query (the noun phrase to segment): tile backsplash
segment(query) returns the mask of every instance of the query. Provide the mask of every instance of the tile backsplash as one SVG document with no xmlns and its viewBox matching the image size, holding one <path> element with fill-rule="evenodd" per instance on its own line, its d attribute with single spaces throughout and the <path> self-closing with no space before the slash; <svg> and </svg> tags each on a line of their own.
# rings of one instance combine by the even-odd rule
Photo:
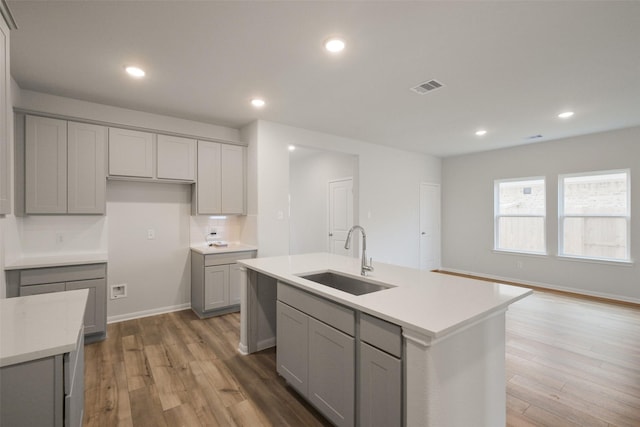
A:
<svg viewBox="0 0 640 427">
<path fill-rule="evenodd" d="M 212 231 L 216 231 L 218 240 L 225 240 L 231 242 L 236 242 L 240 240 L 241 226 L 236 216 L 190 216 L 190 241 L 191 245 L 196 245 L 205 244 L 207 234 Z"/>
</svg>

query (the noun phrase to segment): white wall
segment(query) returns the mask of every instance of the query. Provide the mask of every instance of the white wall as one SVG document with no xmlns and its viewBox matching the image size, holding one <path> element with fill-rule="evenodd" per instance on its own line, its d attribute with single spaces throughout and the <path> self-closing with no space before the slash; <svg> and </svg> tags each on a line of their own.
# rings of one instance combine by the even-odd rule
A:
<svg viewBox="0 0 640 427">
<path fill-rule="evenodd" d="M 574 261 L 557 258 L 557 175 L 562 174 L 626 168 L 631 169 L 631 258 L 637 262 L 640 258 L 640 223 L 637 209 L 640 205 L 640 127 L 602 133 L 463 156 L 443 159 L 442 218 L 443 268 L 491 277 L 574 291 L 587 294 L 640 302 L 640 275 L 637 264 L 627 265 Z M 547 198 L 547 234 L 548 256 L 524 256 L 493 252 L 493 184 L 495 179 L 525 177 L 545 175 Z M 522 262 L 522 268 L 517 267 L 518 262 Z"/>
<path fill-rule="evenodd" d="M 328 250 L 328 181 L 343 178 L 357 178 L 357 156 L 326 151 L 306 149 L 302 147 L 298 147 L 295 152 L 290 153 L 290 254 L 321 252 Z M 354 194 L 357 194 L 357 187 L 354 181 Z"/>
<path fill-rule="evenodd" d="M 190 295 L 190 235 L 189 231 L 190 213 L 190 186 L 179 184 L 166 184 L 114 181 L 109 181 L 107 187 L 108 251 L 108 284 L 128 283 L 128 297 L 109 301 L 107 314 L 110 320 L 154 313 L 160 311 L 189 307 Z M 155 239 L 149 241 L 147 234 L 148 229 L 155 230 Z"/>
<path fill-rule="evenodd" d="M 293 144 L 351 154 L 359 156 L 359 222 L 367 231 L 368 254 L 376 261 L 415 267 L 419 267 L 419 182 L 440 183 L 441 159 L 431 156 L 399 150 L 362 141 L 293 127 L 271 122 L 259 121 L 257 125 L 256 151 L 257 169 L 258 242 L 261 256 L 282 255 L 289 253 L 289 222 L 287 216 L 289 185 L 288 145 Z"/>
</svg>

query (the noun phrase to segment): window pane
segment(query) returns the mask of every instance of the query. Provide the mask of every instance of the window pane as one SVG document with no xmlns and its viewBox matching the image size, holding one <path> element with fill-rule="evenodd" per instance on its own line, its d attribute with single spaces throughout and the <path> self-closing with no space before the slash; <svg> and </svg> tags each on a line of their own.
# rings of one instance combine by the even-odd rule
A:
<svg viewBox="0 0 640 427">
<path fill-rule="evenodd" d="M 498 242 L 497 249 L 504 250 L 508 250 L 545 253 L 544 230 L 544 218 L 540 217 L 500 217 L 498 220 Z"/>
<path fill-rule="evenodd" d="M 545 215 L 545 191 L 544 180 L 539 180 L 517 181 L 499 182 L 499 203 L 498 214 L 501 215 Z"/>
<path fill-rule="evenodd" d="M 564 218 L 564 254 L 569 255 L 599 258 L 627 260 L 627 221 L 623 218 L 588 218 Z"/>
<path fill-rule="evenodd" d="M 616 173 L 612 174 L 569 177 L 564 177 L 564 215 L 627 215 L 628 209 L 627 203 L 628 199 L 627 194 L 627 173 Z"/>
</svg>

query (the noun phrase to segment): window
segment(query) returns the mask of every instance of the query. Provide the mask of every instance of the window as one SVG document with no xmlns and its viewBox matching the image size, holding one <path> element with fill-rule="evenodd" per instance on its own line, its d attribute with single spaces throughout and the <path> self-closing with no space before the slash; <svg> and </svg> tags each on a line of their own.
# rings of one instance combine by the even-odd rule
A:
<svg viewBox="0 0 640 427">
<path fill-rule="evenodd" d="M 630 227 L 630 175 L 629 170 L 595 172 L 584 174 L 560 175 L 559 180 L 559 255 L 564 256 L 606 260 L 630 261 L 629 239 Z"/>
<path fill-rule="evenodd" d="M 494 185 L 495 197 L 495 224 L 494 249 L 499 250 L 529 253 L 546 254 L 545 230 L 546 226 L 545 181 L 543 177 L 512 180 L 496 180 Z"/>
</svg>

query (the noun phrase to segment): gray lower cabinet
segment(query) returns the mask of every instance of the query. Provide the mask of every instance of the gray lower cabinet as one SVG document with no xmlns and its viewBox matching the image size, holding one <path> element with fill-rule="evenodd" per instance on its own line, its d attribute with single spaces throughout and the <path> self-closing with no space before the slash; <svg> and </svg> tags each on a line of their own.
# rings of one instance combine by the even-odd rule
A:
<svg viewBox="0 0 640 427">
<path fill-rule="evenodd" d="M 299 393 L 305 397 L 317 408 L 336 426 L 355 426 L 355 340 L 353 336 L 355 328 L 355 315 L 352 310 L 294 288 L 282 283 L 278 283 L 277 322 L 277 370 Z"/>
<path fill-rule="evenodd" d="M 90 289 L 84 319 L 84 333 L 93 340 L 104 338 L 106 334 L 106 263 L 95 264 L 27 269 L 13 271 L 7 275 L 9 288 L 17 284 L 18 296 L 24 296 L 72 290 L 81 289 Z"/>
<path fill-rule="evenodd" d="M 74 427 L 82 427 L 84 405 L 84 334 L 80 331 L 75 350 L 71 352 L 8 366 L 0 368 L 0 425 L 5 426 Z"/>
<path fill-rule="evenodd" d="M 363 313 L 360 320 L 359 395 L 359 417 L 361 427 L 402 427 L 402 336 L 400 327 L 372 316 Z"/>
<path fill-rule="evenodd" d="M 204 318 L 239 310 L 240 298 L 240 284 L 239 267 L 236 262 L 242 259 L 254 258 L 256 254 L 255 250 L 216 254 L 203 254 L 192 249 L 191 256 L 191 308 L 200 318 Z"/>
</svg>

